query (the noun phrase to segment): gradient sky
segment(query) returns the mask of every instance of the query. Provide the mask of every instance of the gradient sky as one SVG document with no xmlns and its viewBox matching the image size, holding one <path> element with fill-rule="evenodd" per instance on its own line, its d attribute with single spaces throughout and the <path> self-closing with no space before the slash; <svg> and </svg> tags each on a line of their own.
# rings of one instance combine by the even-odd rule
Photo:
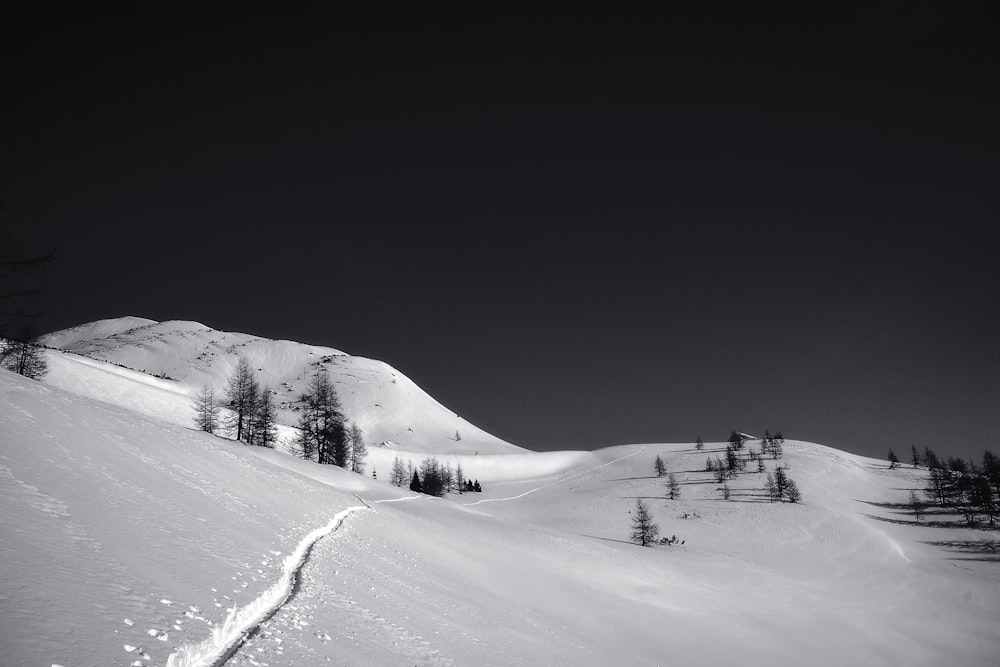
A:
<svg viewBox="0 0 1000 667">
<path fill-rule="evenodd" d="M 731 429 L 770 430 L 874 456 L 925 445 L 945 454 L 980 457 L 1000 432 L 998 205 L 1000 162 L 997 24 L 989 3 L 874 2 L 837 4 L 830 9 L 733 10 L 720 5 L 624 19 L 603 15 L 480 16 L 454 11 L 385 17 L 335 10 L 182 14 L 148 7 L 113 16 L 88 6 L 73 14 L 0 12 L 0 51 L 5 71 L 0 189 L 7 202 L 3 225 L 33 246 L 55 251 L 45 275 L 44 331 L 120 315 L 197 320 L 215 328 L 327 345 L 392 363 L 462 416 L 505 439 L 533 449 L 590 448 L 629 442 L 725 439 Z"/>
</svg>

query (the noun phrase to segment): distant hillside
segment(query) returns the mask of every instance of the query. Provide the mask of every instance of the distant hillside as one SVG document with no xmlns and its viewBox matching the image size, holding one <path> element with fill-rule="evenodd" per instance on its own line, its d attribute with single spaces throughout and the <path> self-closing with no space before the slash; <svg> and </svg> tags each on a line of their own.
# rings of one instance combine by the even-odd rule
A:
<svg viewBox="0 0 1000 667">
<path fill-rule="evenodd" d="M 48 383 L 184 425 L 191 425 L 191 400 L 204 383 L 211 383 L 220 394 L 240 357 L 245 357 L 257 372 L 259 380 L 270 388 L 279 407 L 279 423 L 295 426 L 300 397 L 317 368 L 327 367 L 349 420 L 360 425 L 370 446 L 417 453 L 430 452 L 441 454 L 491 454 L 522 453 L 527 451 L 504 441 L 471 424 L 435 400 L 401 372 L 380 361 L 354 356 L 333 348 L 214 330 L 198 322 L 180 321 L 156 322 L 145 318 L 125 317 L 97 321 L 46 335 L 40 340 L 45 346 L 73 354 L 53 355 Z M 87 360 L 95 360 L 116 366 L 97 368 Z"/>
</svg>

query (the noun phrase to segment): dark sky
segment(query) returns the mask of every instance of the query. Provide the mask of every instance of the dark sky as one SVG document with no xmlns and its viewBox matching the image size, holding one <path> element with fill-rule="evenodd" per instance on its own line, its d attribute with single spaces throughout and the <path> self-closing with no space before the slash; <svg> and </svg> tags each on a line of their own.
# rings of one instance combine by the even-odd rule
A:
<svg viewBox="0 0 1000 667">
<path fill-rule="evenodd" d="M 772 430 L 875 456 L 916 445 L 977 459 L 1000 433 L 998 217 L 1000 122 L 997 22 L 990 3 L 849 2 L 802 11 L 795 2 L 740 10 L 713 3 L 651 15 L 570 14 L 476 15 L 449 10 L 363 16 L 332 8 L 281 13 L 254 5 L 219 14 L 156 7 L 109 15 L 90 5 L 73 12 L 0 9 L 0 54 L 3 66 L 0 190 L 7 202 L 3 225 L 55 254 L 45 273 L 47 305 L 38 327 L 45 331 L 119 315 L 198 320 L 216 328 L 328 345 L 392 363 L 464 417 L 509 440 L 533 449 L 588 448 L 629 442 L 725 439 L 731 429 Z"/>
</svg>

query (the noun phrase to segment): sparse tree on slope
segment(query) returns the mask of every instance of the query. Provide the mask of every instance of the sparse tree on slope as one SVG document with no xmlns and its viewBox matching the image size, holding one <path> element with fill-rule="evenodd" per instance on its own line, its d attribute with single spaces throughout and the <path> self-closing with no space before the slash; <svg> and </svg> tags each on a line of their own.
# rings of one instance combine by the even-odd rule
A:
<svg viewBox="0 0 1000 667">
<path fill-rule="evenodd" d="M 265 386 L 260 392 L 253 411 L 251 422 L 251 436 L 252 444 L 273 449 L 277 440 L 277 410 L 274 404 L 270 390 Z"/>
<path fill-rule="evenodd" d="M 895 469 L 899 462 L 898 458 L 891 448 L 888 452 L 888 460 L 890 463 L 890 469 Z"/>
<path fill-rule="evenodd" d="M 306 393 L 301 397 L 305 405 L 299 420 L 299 442 L 304 453 L 314 453 L 319 463 L 337 465 L 344 468 L 347 462 L 347 446 L 344 419 L 336 392 L 325 368 L 321 368 L 314 376 Z"/>
<path fill-rule="evenodd" d="M 916 491 L 911 490 L 910 495 L 910 504 L 911 508 L 914 513 L 915 519 L 918 522 L 922 520 L 924 507 L 923 503 L 917 495 Z"/>
<path fill-rule="evenodd" d="M 784 499 L 788 486 L 788 479 L 784 468 L 780 467 L 775 470 L 774 478 L 776 493 L 778 499 Z"/>
<path fill-rule="evenodd" d="M 659 455 L 657 455 L 654 464 L 654 469 L 658 477 L 661 477 L 665 475 L 667 470 L 665 463 Z"/>
<path fill-rule="evenodd" d="M 701 436 L 699 434 L 696 439 L 695 448 L 700 451 L 704 449 L 704 442 Z"/>
<path fill-rule="evenodd" d="M 918 450 L 915 445 L 911 445 L 911 453 L 912 463 L 914 467 L 918 467 L 921 463 L 921 459 Z"/>
<path fill-rule="evenodd" d="M 348 441 L 348 453 L 350 468 L 351 471 L 363 475 L 364 463 L 367 453 L 367 448 L 364 439 L 362 429 L 354 422 L 348 431 L 347 439 Z"/>
<path fill-rule="evenodd" d="M 680 498 L 680 486 L 674 474 L 670 473 L 668 477 L 668 496 L 670 500 L 675 500 Z"/>
<path fill-rule="evenodd" d="M 390 473 L 390 484 L 402 488 L 407 481 L 407 473 L 405 465 L 395 456 L 394 458 Z"/>
<path fill-rule="evenodd" d="M 464 472 L 462 467 L 460 463 L 457 463 L 454 475 L 455 481 L 455 485 L 459 493 L 460 494 L 464 493 L 465 489 L 465 481 Z"/>
<path fill-rule="evenodd" d="M 195 398 L 193 405 L 195 412 L 195 424 L 199 429 L 208 433 L 214 433 L 218 425 L 218 417 L 219 409 L 216 403 L 216 398 L 214 390 L 211 384 L 205 384 Z"/>
<path fill-rule="evenodd" d="M 777 486 L 774 476 L 768 472 L 766 480 L 765 489 L 768 495 L 769 502 L 775 502 L 779 497 Z"/>
<path fill-rule="evenodd" d="M 659 526 L 653 521 L 648 508 L 641 499 L 637 499 L 636 507 L 632 519 L 632 540 L 643 547 L 649 546 L 655 542 L 659 533 Z"/>
<path fill-rule="evenodd" d="M 48 367 L 43 348 L 39 346 L 34 338 L 23 337 L 18 339 L 9 339 L 0 343 L 0 367 L 34 380 L 41 380 L 48 371 Z"/>
<path fill-rule="evenodd" d="M 259 386 L 252 370 L 245 357 L 240 357 L 235 371 L 229 378 L 226 389 L 226 394 L 231 412 L 228 428 L 235 433 L 236 440 L 249 441 L 250 433 L 252 429 L 251 423 L 253 412 L 257 402 L 259 393 Z"/>
<path fill-rule="evenodd" d="M 786 496 L 791 503 L 798 503 L 801 499 L 801 493 L 798 488 L 796 483 L 791 479 L 787 479 L 786 490 Z"/>
</svg>

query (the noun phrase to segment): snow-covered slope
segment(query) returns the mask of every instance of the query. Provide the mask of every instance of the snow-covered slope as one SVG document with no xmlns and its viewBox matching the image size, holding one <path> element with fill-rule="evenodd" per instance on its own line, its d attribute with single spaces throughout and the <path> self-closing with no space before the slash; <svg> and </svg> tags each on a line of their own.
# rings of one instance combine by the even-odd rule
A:
<svg viewBox="0 0 1000 667">
<path fill-rule="evenodd" d="M 811 443 L 786 441 L 784 462 L 805 496 L 803 505 L 771 504 L 762 495 L 764 473 L 748 472 L 731 482 L 728 502 L 704 467 L 706 456 L 719 454 L 722 443 L 629 445 L 590 452 L 533 453 L 504 445 L 493 453 L 455 452 L 462 442 L 414 436 L 412 453 L 457 461 L 486 483 L 484 492 L 431 500 L 362 476 L 191 430 L 189 394 L 205 378 L 219 381 L 231 365 L 183 366 L 202 352 L 228 361 L 227 346 L 184 345 L 210 335 L 199 324 L 133 322 L 101 322 L 49 338 L 93 356 L 50 351 L 51 374 L 44 384 L 0 372 L 0 665 L 209 665 L 246 629 L 270 614 L 226 663 L 239 666 L 382 665 L 892 665 L 996 665 L 1000 650 L 1000 568 L 997 533 L 946 524 L 918 525 L 898 505 L 925 485 L 926 472 L 906 466 L 890 471 L 884 463 Z M 685 544 L 644 549 L 628 542 L 635 498 L 645 498 L 664 535 L 676 535 Z M 680 481 L 681 499 L 665 500 L 664 480 L 652 474 L 657 454 Z M 246 337 L 261 361 L 284 355 L 273 342 Z M 400 398 L 445 410 L 417 390 Z M 292 362 L 301 362 L 302 346 L 287 344 Z M 129 323 L 154 332 L 129 334 Z M 309 347 L 322 358 L 337 351 Z"/>
<path fill-rule="evenodd" d="M 275 401 L 279 406 L 279 422 L 294 427 L 299 398 L 318 367 L 327 367 L 349 420 L 361 426 L 370 445 L 387 444 L 385 449 L 413 458 L 428 452 L 462 455 L 513 453 L 525 451 L 484 432 L 441 405 L 403 374 L 380 361 L 348 355 L 336 349 L 214 330 L 194 321 L 157 322 L 141 318 L 128 317 L 94 322 L 44 336 L 41 343 L 72 355 L 53 355 L 48 383 L 136 409 L 177 424 L 191 425 L 192 399 L 204 383 L 212 383 L 220 393 L 242 355 L 257 372 L 260 381 L 275 392 Z M 393 459 L 389 451 L 372 456 L 376 464 Z M 106 374 L 103 381 L 93 382 L 95 367 Z"/>
</svg>

